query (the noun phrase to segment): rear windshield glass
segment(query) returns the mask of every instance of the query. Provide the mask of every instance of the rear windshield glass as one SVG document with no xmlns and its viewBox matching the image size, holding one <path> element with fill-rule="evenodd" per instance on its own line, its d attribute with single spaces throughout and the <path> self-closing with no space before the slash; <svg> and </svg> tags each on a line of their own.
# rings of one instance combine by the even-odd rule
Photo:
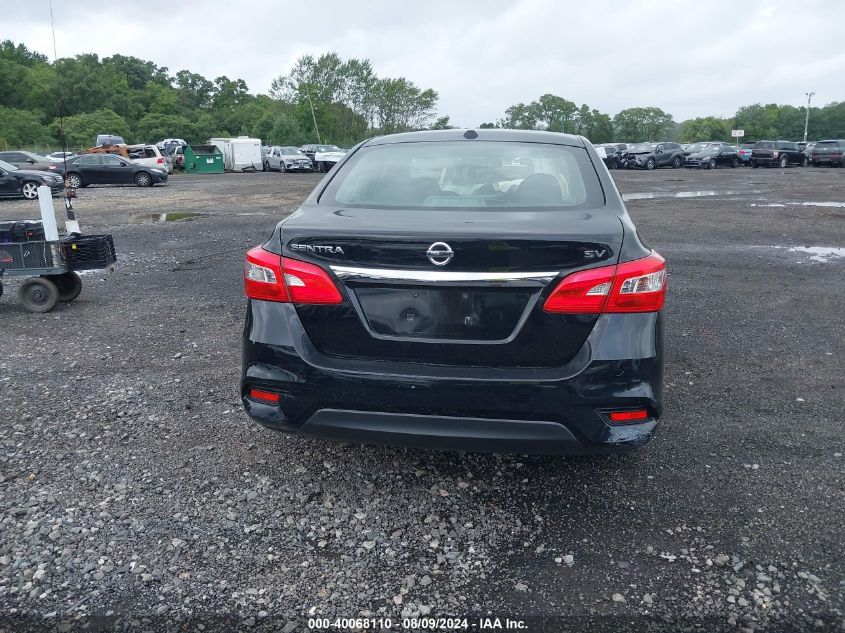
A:
<svg viewBox="0 0 845 633">
<path fill-rule="evenodd" d="M 580 208 L 603 206 L 604 198 L 595 170 L 584 149 L 560 145 L 493 141 L 457 142 L 426 142 L 379 145 L 361 148 L 332 179 L 320 201 L 345 206 L 420 208 L 473 208 L 553 207 Z"/>
<path fill-rule="evenodd" d="M 757 144 L 753 147 L 756 149 L 772 149 L 775 147 L 775 143 L 770 141 L 761 141 L 756 143 Z"/>
<path fill-rule="evenodd" d="M 821 141 L 817 143 L 815 147 L 823 149 L 830 147 L 838 147 L 840 141 L 832 140 L 827 141 Z"/>
</svg>

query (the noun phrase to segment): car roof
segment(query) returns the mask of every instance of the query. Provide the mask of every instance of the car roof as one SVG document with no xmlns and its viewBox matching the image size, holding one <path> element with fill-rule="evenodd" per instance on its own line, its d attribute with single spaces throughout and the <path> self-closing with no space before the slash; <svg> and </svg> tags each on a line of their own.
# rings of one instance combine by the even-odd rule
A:
<svg viewBox="0 0 845 633">
<path fill-rule="evenodd" d="M 467 140 L 466 134 L 471 131 L 478 135 L 468 140 L 502 141 L 536 143 L 545 143 L 584 147 L 585 143 L 582 137 L 561 133 L 543 131 L 500 129 L 451 129 L 449 130 L 434 130 L 402 133 L 376 137 L 365 141 L 363 146 L 368 146 L 420 142 L 438 142 Z"/>
</svg>

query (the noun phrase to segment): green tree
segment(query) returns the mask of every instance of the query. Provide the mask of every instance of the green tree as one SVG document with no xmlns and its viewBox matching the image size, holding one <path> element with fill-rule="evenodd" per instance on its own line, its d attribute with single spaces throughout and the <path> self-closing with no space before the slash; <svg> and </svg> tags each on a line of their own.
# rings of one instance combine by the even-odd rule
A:
<svg viewBox="0 0 845 633">
<path fill-rule="evenodd" d="M 623 142 L 650 141 L 664 140 L 672 128 L 674 123 L 671 115 L 656 107 L 633 107 L 621 111 L 614 117 L 613 122 L 616 134 L 616 140 Z"/>
<path fill-rule="evenodd" d="M 729 120 L 712 117 L 701 117 L 684 121 L 680 123 L 676 134 L 676 138 L 679 142 L 686 143 L 690 143 L 700 141 L 715 141 L 719 140 L 724 141 L 730 140 L 731 123 Z"/>
<path fill-rule="evenodd" d="M 79 114 L 64 118 L 64 129 L 68 146 L 75 149 L 87 148 L 94 145 L 98 134 L 113 134 L 123 136 L 129 143 L 130 128 L 125 119 L 112 110 L 103 109 L 88 113 Z M 59 140 L 59 120 L 55 119 L 49 127 L 54 138 Z"/>
<path fill-rule="evenodd" d="M 44 145 L 55 142 L 48 130 L 37 116 L 28 111 L 0 106 L 0 148 L 5 149 L 29 147 Z"/>
</svg>

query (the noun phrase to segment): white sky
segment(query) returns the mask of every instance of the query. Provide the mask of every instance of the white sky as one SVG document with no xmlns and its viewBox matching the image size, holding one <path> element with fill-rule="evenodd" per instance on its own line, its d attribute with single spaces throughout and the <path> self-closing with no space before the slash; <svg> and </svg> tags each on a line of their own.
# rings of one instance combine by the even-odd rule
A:
<svg viewBox="0 0 845 633">
<path fill-rule="evenodd" d="M 369 58 L 379 76 L 404 76 L 423 88 L 433 88 L 440 94 L 439 113 L 450 115 L 453 126 L 470 127 L 499 118 L 510 104 L 532 101 L 547 91 L 611 114 L 631 106 L 657 106 L 671 113 L 677 121 L 704 115 L 731 116 L 740 105 L 775 102 L 803 105 L 806 91 L 815 90 L 814 106 L 845 99 L 845 2 L 838 0 L 685 2 L 678 0 L 643 1 L 481 0 L 328 0 L 293 2 L 210 0 L 199 2 L 163 0 L 92 2 L 53 0 L 59 57 L 91 52 L 106 56 L 117 53 L 139 57 L 176 71 L 187 69 L 213 79 L 220 75 L 247 80 L 251 92 L 267 92 L 272 78 L 287 72 L 300 54 L 335 51 L 343 58 Z M 53 57 L 48 0 L 1 0 L 0 39 L 10 39 Z"/>
</svg>

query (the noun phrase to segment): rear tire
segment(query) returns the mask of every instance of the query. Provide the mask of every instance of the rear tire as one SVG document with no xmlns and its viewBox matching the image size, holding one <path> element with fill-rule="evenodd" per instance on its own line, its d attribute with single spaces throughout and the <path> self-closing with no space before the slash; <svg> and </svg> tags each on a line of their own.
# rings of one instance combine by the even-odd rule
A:
<svg viewBox="0 0 845 633">
<path fill-rule="evenodd" d="M 141 172 L 136 175 L 134 180 L 137 186 L 142 187 L 147 187 L 152 186 L 153 182 L 151 176 L 145 172 Z"/>
<path fill-rule="evenodd" d="M 263 164 L 263 171 L 267 172 L 272 170 L 271 169 L 269 162 L 265 161 Z"/>
<path fill-rule="evenodd" d="M 48 312 L 54 308 L 58 302 L 59 298 L 59 291 L 55 283 L 48 279 L 39 277 L 32 277 L 23 282 L 19 290 L 19 300 L 29 312 L 42 313 Z"/>
<path fill-rule="evenodd" d="M 681 158 L 676 156 L 673 160 L 672 163 L 672 169 L 676 169 L 681 167 Z"/>
<path fill-rule="evenodd" d="M 734 158 L 731 163 L 731 167 L 734 168 L 738 168 L 740 165 L 740 161 L 738 158 Z"/>
<path fill-rule="evenodd" d="M 655 169 L 656 165 L 656 163 L 654 159 L 653 158 L 649 158 L 646 163 L 645 166 L 647 170 L 651 170 Z"/>
<path fill-rule="evenodd" d="M 71 188 L 80 188 L 84 186 L 83 181 L 80 175 L 76 173 L 71 173 L 66 176 L 67 185 Z"/>
<path fill-rule="evenodd" d="M 76 272 L 70 271 L 65 273 L 47 277 L 57 286 L 59 293 L 58 302 L 70 302 L 76 299 L 80 294 L 82 290 L 82 279 Z"/>
<path fill-rule="evenodd" d="M 783 155 L 779 160 L 779 167 L 784 170 L 787 166 L 788 161 L 787 156 Z"/>
<path fill-rule="evenodd" d="M 708 165 L 708 169 L 712 169 L 715 170 L 717 165 L 716 160 L 714 159 L 710 159 L 710 161 L 706 164 Z"/>
</svg>

